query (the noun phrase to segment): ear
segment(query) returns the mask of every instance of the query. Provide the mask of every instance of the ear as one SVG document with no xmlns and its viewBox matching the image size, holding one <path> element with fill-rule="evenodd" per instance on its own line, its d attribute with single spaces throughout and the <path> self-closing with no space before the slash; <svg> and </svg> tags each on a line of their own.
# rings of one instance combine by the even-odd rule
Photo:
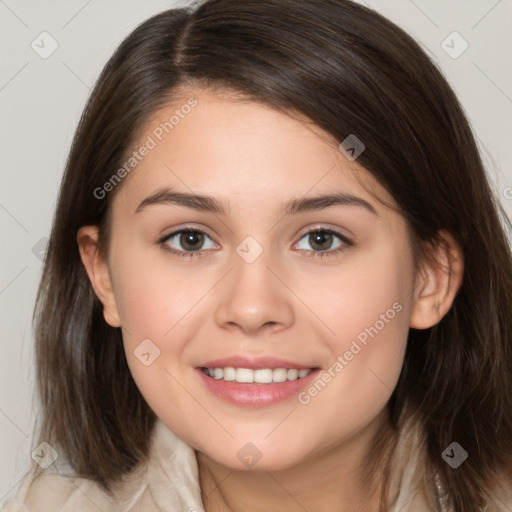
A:
<svg viewBox="0 0 512 512">
<path fill-rule="evenodd" d="M 77 233 L 77 238 L 81 259 L 90 280 L 95 293 L 103 305 L 103 313 L 106 322 L 113 327 L 120 327 L 121 325 L 118 309 L 112 285 L 111 278 L 107 262 L 102 259 L 99 253 L 98 240 L 98 226 L 82 226 Z"/>
<path fill-rule="evenodd" d="M 449 310 L 462 283 L 464 264 L 464 255 L 460 246 L 450 233 L 444 230 L 439 232 L 439 241 L 436 245 L 433 253 L 429 259 L 433 263 L 423 263 L 416 277 L 414 292 L 414 300 L 411 312 L 410 327 L 418 329 L 427 329 L 437 324 Z"/>
</svg>

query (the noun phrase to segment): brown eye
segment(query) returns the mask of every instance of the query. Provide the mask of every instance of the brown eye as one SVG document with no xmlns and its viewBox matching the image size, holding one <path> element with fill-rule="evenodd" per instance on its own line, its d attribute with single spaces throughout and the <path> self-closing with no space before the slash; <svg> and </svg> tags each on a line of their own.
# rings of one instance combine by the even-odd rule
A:
<svg viewBox="0 0 512 512">
<path fill-rule="evenodd" d="M 174 232 L 162 238 L 159 242 L 165 249 L 175 254 L 182 256 L 193 256 L 203 250 L 215 248 L 216 244 L 207 234 L 199 230 L 183 229 Z M 208 246 L 208 241 L 210 241 L 210 246 Z"/>
<path fill-rule="evenodd" d="M 343 235 L 333 230 L 324 228 L 325 229 L 316 229 L 308 232 L 302 237 L 298 244 L 299 249 L 317 253 L 313 256 L 320 256 L 336 254 L 353 245 L 351 241 Z"/>
<path fill-rule="evenodd" d="M 179 241 L 182 247 L 186 250 L 198 250 L 202 245 L 204 241 L 204 234 L 196 231 L 184 231 L 180 233 Z"/>
<path fill-rule="evenodd" d="M 316 250 L 327 250 L 331 248 L 333 241 L 333 234 L 323 231 L 318 231 L 309 234 L 309 241 L 310 245 Z"/>
</svg>

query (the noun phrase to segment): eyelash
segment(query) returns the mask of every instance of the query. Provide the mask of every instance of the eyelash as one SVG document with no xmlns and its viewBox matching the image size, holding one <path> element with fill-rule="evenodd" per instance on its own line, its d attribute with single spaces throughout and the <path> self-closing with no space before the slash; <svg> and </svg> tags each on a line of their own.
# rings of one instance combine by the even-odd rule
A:
<svg viewBox="0 0 512 512">
<path fill-rule="evenodd" d="M 303 234 L 299 240 L 301 240 L 307 235 L 318 232 L 331 234 L 340 239 L 343 244 L 339 247 L 333 250 L 320 251 L 304 250 L 309 253 L 313 253 L 313 257 L 323 258 L 325 256 L 334 256 L 354 246 L 355 244 L 345 236 L 333 229 L 324 227 L 317 227 Z M 190 258 L 197 257 L 202 257 L 207 250 L 197 251 L 179 251 L 170 247 L 166 242 L 173 237 L 184 232 L 200 233 L 212 238 L 205 232 L 195 228 L 182 228 L 182 229 L 175 231 L 160 238 L 157 243 L 166 251 L 178 257 L 186 257 Z"/>
</svg>

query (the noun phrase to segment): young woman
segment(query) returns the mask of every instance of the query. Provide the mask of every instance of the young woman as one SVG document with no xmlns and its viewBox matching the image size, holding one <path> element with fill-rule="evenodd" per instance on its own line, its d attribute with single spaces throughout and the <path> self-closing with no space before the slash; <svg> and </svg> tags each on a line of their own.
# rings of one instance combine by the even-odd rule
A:
<svg viewBox="0 0 512 512">
<path fill-rule="evenodd" d="M 410 36 L 375 12 L 346 0 L 292 1 L 209 0 L 192 8 L 168 10 L 146 21 L 125 39 L 103 70 L 78 126 L 63 180 L 37 302 L 35 332 L 42 416 L 34 466 L 4 511 L 325 511 L 512 511 L 512 260 L 507 232 L 511 224 L 491 190 L 469 125 L 447 81 Z"/>
</svg>

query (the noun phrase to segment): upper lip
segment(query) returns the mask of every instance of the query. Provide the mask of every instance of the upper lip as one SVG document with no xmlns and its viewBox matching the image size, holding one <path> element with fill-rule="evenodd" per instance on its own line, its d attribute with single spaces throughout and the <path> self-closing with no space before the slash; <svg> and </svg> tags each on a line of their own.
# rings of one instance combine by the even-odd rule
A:
<svg viewBox="0 0 512 512">
<path fill-rule="evenodd" d="M 306 365 L 278 358 L 267 356 L 251 357 L 241 356 L 234 356 L 208 361 L 197 366 L 200 368 L 222 368 L 229 367 L 253 369 L 253 370 L 262 369 L 273 369 L 277 368 L 294 369 L 304 369 L 315 368 L 315 365 Z"/>
</svg>

